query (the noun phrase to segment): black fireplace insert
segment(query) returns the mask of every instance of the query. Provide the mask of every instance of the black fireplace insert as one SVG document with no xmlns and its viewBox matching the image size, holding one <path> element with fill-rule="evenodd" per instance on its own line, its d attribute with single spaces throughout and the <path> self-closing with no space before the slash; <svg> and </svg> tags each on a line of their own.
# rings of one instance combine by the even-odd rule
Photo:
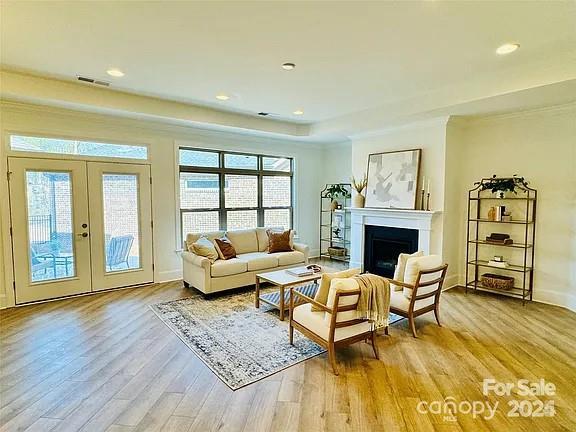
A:
<svg viewBox="0 0 576 432">
<path fill-rule="evenodd" d="M 365 229 L 364 264 L 364 268 L 367 272 L 391 278 L 394 276 L 394 272 L 398 257 L 400 253 L 415 253 L 418 249 L 418 230 L 414 229 L 410 229 L 378 226 L 373 226 L 367 225 Z"/>
</svg>

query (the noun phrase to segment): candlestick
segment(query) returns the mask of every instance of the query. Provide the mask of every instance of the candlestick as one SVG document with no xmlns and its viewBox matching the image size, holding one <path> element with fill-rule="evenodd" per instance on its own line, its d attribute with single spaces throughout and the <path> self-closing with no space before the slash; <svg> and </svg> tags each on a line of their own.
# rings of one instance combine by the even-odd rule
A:
<svg viewBox="0 0 576 432">
<path fill-rule="evenodd" d="M 427 188 L 427 193 L 430 194 L 430 178 L 428 179 Z"/>
<path fill-rule="evenodd" d="M 428 191 L 427 195 L 427 199 L 426 210 L 429 211 L 430 211 L 430 194 Z"/>
<path fill-rule="evenodd" d="M 425 210 L 425 193 L 424 189 L 422 189 L 421 194 L 420 210 Z"/>
</svg>

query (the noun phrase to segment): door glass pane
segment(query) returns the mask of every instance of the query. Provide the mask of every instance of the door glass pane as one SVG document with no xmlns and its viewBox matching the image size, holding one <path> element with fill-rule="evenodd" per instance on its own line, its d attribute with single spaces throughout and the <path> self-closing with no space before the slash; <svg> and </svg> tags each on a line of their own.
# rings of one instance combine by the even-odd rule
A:
<svg viewBox="0 0 576 432">
<path fill-rule="evenodd" d="M 75 276 L 76 272 L 74 258 L 73 235 L 72 188 L 71 174 L 67 172 L 48 172 L 26 171 L 26 177 L 29 249 L 30 257 L 30 274 L 32 282 L 46 281 L 71 277 Z"/>
<path fill-rule="evenodd" d="M 290 209 L 268 209 L 264 211 L 264 227 L 281 227 L 287 229 L 291 227 L 290 220 Z"/>
<path fill-rule="evenodd" d="M 263 207 L 289 207 L 291 204 L 291 177 L 285 176 L 263 176 L 262 183 Z"/>
<path fill-rule="evenodd" d="M 219 207 L 219 174 L 214 174 L 180 172 L 180 209 L 206 209 Z"/>
<path fill-rule="evenodd" d="M 220 226 L 219 221 L 219 211 L 205 211 L 203 212 L 188 212 L 182 213 L 182 231 L 183 237 L 185 240 L 187 233 L 194 233 L 205 232 L 218 231 Z"/>
<path fill-rule="evenodd" d="M 238 208 L 257 207 L 258 203 L 257 180 L 257 176 L 247 175 L 225 175 L 225 204 L 226 208 Z"/>
<path fill-rule="evenodd" d="M 239 211 L 227 211 L 227 230 L 232 230 L 250 228 L 256 228 L 257 224 L 257 210 L 243 210 Z"/>
<path fill-rule="evenodd" d="M 103 188 L 104 230 L 105 242 L 106 272 L 120 271 L 130 269 L 140 268 L 139 225 L 138 176 L 134 174 L 117 174 L 104 174 L 102 178 Z"/>
<path fill-rule="evenodd" d="M 257 156 L 248 155 L 232 154 L 224 154 L 225 162 L 225 168 L 244 169 L 251 169 L 255 170 L 258 166 L 257 160 Z"/>
</svg>

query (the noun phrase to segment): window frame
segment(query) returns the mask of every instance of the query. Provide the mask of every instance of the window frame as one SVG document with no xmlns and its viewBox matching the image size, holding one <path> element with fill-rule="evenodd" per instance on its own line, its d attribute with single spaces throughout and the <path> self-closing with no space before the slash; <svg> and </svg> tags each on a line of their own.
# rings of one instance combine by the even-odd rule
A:
<svg viewBox="0 0 576 432">
<path fill-rule="evenodd" d="M 264 216 L 265 210 L 273 210 L 280 209 L 289 210 L 289 227 L 294 228 L 294 157 L 254 153 L 210 149 L 179 145 L 176 150 L 178 168 L 178 198 L 180 239 L 184 240 L 187 233 L 183 233 L 183 218 L 186 213 L 212 212 L 217 211 L 219 219 L 219 231 L 227 231 L 227 211 L 256 211 L 257 217 L 257 226 L 264 226 Z M 213 208 L 191 209 L 182 209 L 181 204 L 180 174 L 183 173 L 218 174 L 219 178 L 218 192 L 219 196 L 219 207 Z M 243 175 L 257 177 L 257 205 L 253 207 L 225 207 L 225 199 L 226 175 Z M 263 180 L 265 176 L 277 176 L 290 178 L 290 206 L 263 206 Z M 180 165 L 180 150 L 190 150 L 218 154 L 219 167 L 200 167 L 185 165 Z M 257 157 L 257 169 L 231 168 L 225 168 L 225 154 Z M 290 171 L 265 170 L 263 164 L 263 158 L 278 158 L 290 160 Z"/>
</svg>

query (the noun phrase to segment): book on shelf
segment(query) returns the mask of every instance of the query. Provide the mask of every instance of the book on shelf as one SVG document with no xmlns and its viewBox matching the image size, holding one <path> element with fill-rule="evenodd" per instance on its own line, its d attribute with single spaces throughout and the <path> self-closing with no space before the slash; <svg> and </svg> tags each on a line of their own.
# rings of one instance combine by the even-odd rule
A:
<svg viewBox="0 0 576 432">
<path fill-rule="evenodd" d="M 488 260 L 488 265 L 495 267 L 502 268 L 506 268 L 508 267 L 508 263 L 504 261 L 500 261 L 490 260 L 489 262 Z"/>
</svg>

